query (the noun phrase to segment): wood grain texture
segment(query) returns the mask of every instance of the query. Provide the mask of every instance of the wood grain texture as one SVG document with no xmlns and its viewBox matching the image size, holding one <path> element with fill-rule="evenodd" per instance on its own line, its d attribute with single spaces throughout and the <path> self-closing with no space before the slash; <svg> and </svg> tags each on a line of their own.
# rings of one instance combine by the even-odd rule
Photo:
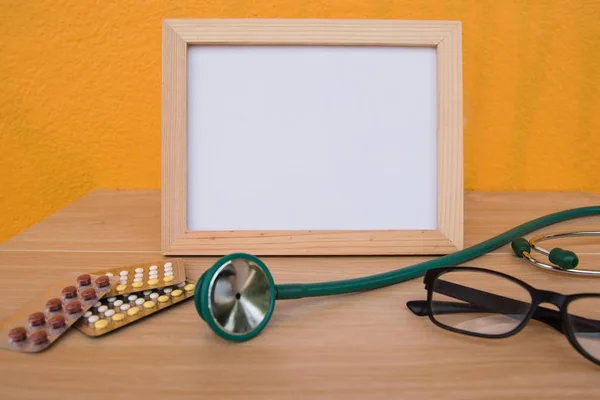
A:
<svg viewBox="0 0 600 400">
<path fill-rule="evenodd" d="M 433 230 L 381 231 L 369 231 L 364 231 L 249 231 L 188 231 L 174 242 L 164 255 L 214 255 L 221 255 L 238 251 L 243 251 L 261 255 L 364 255 L 417 254 L 446 254 L 456 250 L 454 244 L 441 233 Z"/>
<path fill-rule="evenodd" d="M 164 255 L 217 255 L 227 253 L 241 247 L 259 255 L 370 255 L 445 254 L 463 248 L 464 238 L 462 87 L 462 65 L 461 24 L 457 21 L 363 20 L 322 19 L 168 19 L 163 22 L 163 196 L 161 249 Z M 372 231 L 221 231 L 187 231 L 187 130 L 186 81 L 187 45 L 337 45 L 422 46 L 437 48 L 438 93 L 438 229 L 429 231 L 416 230 Z"/>
<path fill-rule="evenodd" d="M 200 320 L 191 301 L 97 340 L 71 330 L 44 354 L 32 355 L 3 351 L 0 360 L 2 399 L 32 398 L 63 399 L 65 393 L 88 399 L 116 397 L 196 399 L 200 398 L 291 399 L 298 398 L 507 399 L 598 399 L 600 390 L 597 384 L 598 368 L 581 357 L 558 332 L 535 321 L 514 338 L 496 341 L 468 337 L 440 330 L 426 318 L 416 317 L 405 308 L 406 301 L 426 298 L 421 278 L 367 293 L 278 302 L 270 324 L 260 336 L 242 345 L 222 341 Z M 0 288 L 6 301 L 0 302 L 0 319 L 6 318 L 62 274 L 78 271 L 86 272 L 163 259 L 160 250 L 160 195 L 158 191 L 96 191 L 0 246 Z M 530 219 L 569 208 L 600 204 L 600 196 L 589 193 L 465 192 L 465 244 L 474 244 Z M 262 257 L 277 283 L 314 282 L 354 278 L 411 265 L 432 257 L 356 256 L 352 257 Z M 505 247 L 467 264 L 506 272 L 537 287 L 567 293 L 598 290 L 598 280 L 552 274 L 528 266 Z M 577 240 L 568 246 L 583 253 L 581 265 L 597 268 L 600 263 L 600 246 L 596 243 Z M 196 280 L 218 257 L 185 257 L 186 274 Z M 598 228 L 600 216 L 561 223 L 548 230 Z M 87 385 L 74 385 L 71 377 L 90 365 L 92 359 L 94 391 Z M 145 250 L 127 252 L 126 248 Z"/>
<path fill-rule="evenodd" d="M 414 316 L 405 306 L 406 301 L 425 298 L 425 290 L 420 278 L 402 284 L 366 293 L 278 302 L 272 320 L 262 334 L 250 342 L 235 344 L 219 339 L 200 319 L 191 300 L 105 337 L 90 338 L 73 329 L 46 352 L 34 355 L 3 351 L 0 360 L 2 399 L 32 398 L 63 399 L 66 392 L 77 398 L 163 398 L 196 399 L 200 398 L 287 399 L 313 398 L 374 399 L 541 399 L 597 399 L 600 395 L 597 383 L 599 368 L 580 356 L 560 333 L 534 320 L 517 337 L 501 340 L 477 339 L 444 331 L 434 326 L 428 319 Z M 80 253 L 0 252 L 1 289 L 6 300 L 0 304 L 0 318 L 5 318 L 61 274 L 76 271 L 86 271 L 159 259 L 161 254 L 117 253 Z M 427 259 L 423 257 L 267 257 L 266 261 L 277 283 L 306 282 L 354 278 L 412 264 Z M 537 287 L 564 292 L 597 291 L 597 280 L 571 277 L 561 277 L 531 268 L 511 255 L 493 253 L 469 264 L 509 273 Z M 187 272 L 196 278 L 217 259 L 212 257 L 190 257 L 185 259 Z M 90 376 L 75 385 L 72 378 L 84 368 L 90 368 Z M 600 253 L 589 259 L 595 265 L 600 264 Z"/>
<path fill-rule="evenodd" d="M 298 45 L 367 45 L 390 46 L 436 46 L 457 28 L 460 22 L 454 21 L 373 20 L 339 19 L 271 19 L 267 18 L 251 19 L 168 19 L 164 21 L 188 44 L 234 44 L 271 45 L 275 44 Z"/>
<path fill-rule="evenodd" d="M 160 191 L 130 190 L 96 190 L 25 231 L 0 245 L 0 251 L 88 252 L 139 252 L 153 254 L 161 252 L 161 195 Z M 569 208 L 596 205 L 600 204 L 600 196 L 592 193 L 568 192 L 479 192 L 465 191 L 465 246 L 473 245 L 532 219 Z M 579 229 L 584 230 L 597 229 L 600 224 L 600 216 L 563 222 L 542 231 Z M 571 245 L 585 252 L 594 251 L 594 243 L 579 239 Z M 510 253 L 510 246 L 505 246 L 497 252 Z"/>
<path fill-rule="evenodd" d="M 540 217 L 566 209 L 600 205 L 600 195 L 592 193 L 577 192 L 483 192 L 466 192 L 465 233 L 465 246 L 471 246 L 514 227 Z M 541 233 L 576 230 L 597 230 L 600 226 L 600 216 L 594 216 L 566 221 L 532 233 L 528 237 Z M 594 240 L 580 238 L 571 240 L 561 239 L 555 242 L 559 247 L 563 242 L 565 248 L 570 248 L 582 253 L 598 253 L 600 249 L 599 242 Z M 500 248 L 499 252 L 511 253 L 510 244 Z"/>
<path fill-rule="evenodd" d="M 161 203 L 162 217 L 161 221 L 162 247 L 164 250 L 181 235 L 185 232 L 187 215 L 187 71 L 187 44 L 167 23 L 163 23 L 163 62 L 162 103 L 162 154 Z"/>
<path fill-rule="evenodd" d="M 438 94 L 438 215 L 439 231 L 454 244 L 456 249 L 461 250 L 464 246 L 464 199 L 463 190 L 464 186 L 463 169 L 463 109 L 462 76 L 462 44 L 461 25 L 456 24 L 444 37 L 437 47 Z"/>
<path fill-rule="evenodd" d="M 157 190 L 95 190 L 19 234 L 0 244 L 0 250 L 72 251 L 97 251 L 158 252 L 160 248 L 161 216 L 161 193 Z"/>
</svg>

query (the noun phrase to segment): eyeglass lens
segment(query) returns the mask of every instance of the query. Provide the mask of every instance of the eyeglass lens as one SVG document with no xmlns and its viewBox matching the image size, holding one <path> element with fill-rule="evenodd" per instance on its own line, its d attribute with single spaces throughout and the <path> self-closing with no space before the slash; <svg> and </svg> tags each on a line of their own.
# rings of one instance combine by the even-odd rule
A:
<svg viewBox="0 0 600 400">
<path fill-rule="evenodd" d="M 501 276 L 483 271 L 462 270 L 458 269 L 440 274 L 432 284 L 431 313 L 435 321 L 442 325 L 465 333 L 492 336 L 504 335 L 516 329 L 524 321 L 532 306 L 532 297 L 528 290 L 519 284 Z"/>
<path fill-rule="evenodd" d="M 596 359 L 600 359 L 600 296 L 582 297 L 574 300 L 567 305 L 568 321 L 571 329 L 578 344 L 582 347 L 583 351 L 587 353 L 592 357 Z"/>
</svg>

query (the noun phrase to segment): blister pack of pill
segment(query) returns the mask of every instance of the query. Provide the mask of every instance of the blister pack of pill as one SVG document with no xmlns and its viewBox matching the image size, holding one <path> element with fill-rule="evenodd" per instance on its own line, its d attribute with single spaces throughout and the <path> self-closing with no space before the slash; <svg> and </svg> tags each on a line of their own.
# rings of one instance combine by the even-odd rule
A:
<svg viewBox="0 0 600 400">
<path fill-rule="evenodd" d="M 72 326 L 116 285 L 118 278 L 94 274 L 72 274 L 48 288 L 28 304 L 19 310 L 6 320 L 0 332 L 2 339 L 2 348 L 24 352 L 39 352 L 48 348 L 65 332 Z"/>
<path fill-rule="evenodd" d="M 173 259 L 169 261 L 155 262 L 131 265 L 124 267 L 108 269 L 100 271 L 94 273 L 118 277 L 118 284 L 106 296 L 122 295 L 147 290 L 151 290 L 162 287 L 176 285 L 185 282 L 186 277 L 184 265 L 181 259 Z"/>
<path fill-rule="evenodd" d="M 185 281 L 178 284 L 159 288 L 150 289 L 139 292 L 109 297 L 105 297 L 93 305 L 73 327 L 87 335 L 94 337 L 103 335 L 131 324 L 140 320 L 193 297 L 195 286 L 191 281 Z"/>
</svg>

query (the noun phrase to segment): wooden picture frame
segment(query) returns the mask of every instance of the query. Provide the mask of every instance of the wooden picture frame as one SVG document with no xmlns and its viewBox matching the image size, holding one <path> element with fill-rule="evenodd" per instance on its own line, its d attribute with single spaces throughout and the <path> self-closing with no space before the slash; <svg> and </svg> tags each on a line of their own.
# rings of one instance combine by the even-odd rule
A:
<svg viewBox="0 0 600 400">
<path fill-rule="evenodd" d="M 455 21 L 334 20 L 257 19 L 168 19 L 163 21 L 162 90 L 162 205 L 161 246 L 163 255 L 220 255 L 241 251 L 262 255 L 434 255 L 447 254 L 463 248 L 463 125 L 461 24 Z M 401 46 L 434 48 L 436 53 L 437 77 L 437 229 L 383 230 L 284 230 L 264 231 L 246 230 L 196 231 L 187 228 L 187 48 L 194 45 L 258 45 L 341 46 Z"/>
</svg>

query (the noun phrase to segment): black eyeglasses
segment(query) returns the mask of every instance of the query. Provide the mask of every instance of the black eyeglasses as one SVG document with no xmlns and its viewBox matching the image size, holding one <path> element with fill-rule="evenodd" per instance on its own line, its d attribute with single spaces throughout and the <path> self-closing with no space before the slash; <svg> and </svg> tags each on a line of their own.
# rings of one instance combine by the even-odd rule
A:
<svg viewBox="0 0 600 400">
<path fill-rule="evenodd" d="M 418 316 L 428 316 L 433 323 L 444 329 L 468 335 L 487 338 L 504 338 L 517 334 L 532 319 L 545 323 L 566 336 L 573 347 L 585 357 L 596 364 L 600 365 L 600 294 L 587 293 L 568 295 L 537 289 L 518 279 L 496 271 L 472 267 L 451 267 L 433 269 L 426 272 L 424 280 L 428 300 L 409 301 L 406 306 Z M 558 307 L 559 311 L 541 307 L 540 303 L 550 303 Z"/>
</svg>

